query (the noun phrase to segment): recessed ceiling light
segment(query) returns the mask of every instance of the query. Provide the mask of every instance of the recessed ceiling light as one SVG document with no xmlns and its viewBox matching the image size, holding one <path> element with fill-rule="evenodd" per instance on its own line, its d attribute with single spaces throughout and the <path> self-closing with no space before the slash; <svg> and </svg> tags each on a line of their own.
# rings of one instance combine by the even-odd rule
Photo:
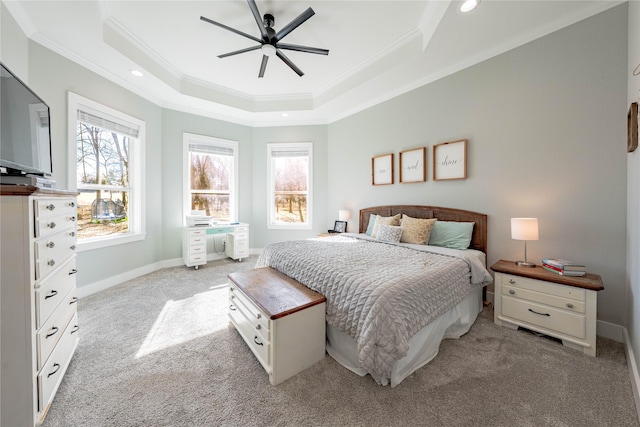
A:
<svg viewBox="0 0 640 427">
<path fill-rule="evenodd" d="M 133 70 L 130 71 L 132 75 L 136 76 L 137 77 L 143 77 L 143 73 L 141 71 L 133 69 Z"/>
<path fill-rule="evenodd" d="M 471 11 L 476 8 L 479 3 L 479 0 L 465 0 L 461 5 L 459 9 L 461 12 L 466 13 Z"/>
</svg>

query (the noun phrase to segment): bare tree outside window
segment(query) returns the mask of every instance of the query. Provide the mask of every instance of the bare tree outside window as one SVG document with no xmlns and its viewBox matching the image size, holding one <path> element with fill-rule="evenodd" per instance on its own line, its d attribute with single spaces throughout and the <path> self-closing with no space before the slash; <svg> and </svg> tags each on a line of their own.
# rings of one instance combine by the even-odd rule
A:
<svg viewBox="0 0 640 427">
<path fill-rule="evenodd" d="M 205 211 L 205 215 L 224 220 L 230 220 L 230 178 L 232 171 L 234 160 L 232 156 L 228 155 L 194 152 L 190 152 L 190 177 L 191 209 Z"/>
<path fill-rule="evenodd" d="M 129 209 L 130 188 L 129 177 L 129 153 L 131 138 L 127 136 L 86 123 L 77 121 L 77 181 L 79 194 L 78 201 L 78 239 L 129 233 L 129 219 L 127 213 Z"/>
</svg>

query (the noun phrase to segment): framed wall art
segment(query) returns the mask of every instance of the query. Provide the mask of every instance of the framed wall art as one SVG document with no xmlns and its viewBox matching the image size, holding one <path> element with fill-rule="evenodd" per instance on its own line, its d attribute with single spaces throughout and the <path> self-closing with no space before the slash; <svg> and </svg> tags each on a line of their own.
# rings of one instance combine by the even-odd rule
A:
<svg viewBox="0 0 640 427">
<path fill-rule="evenodd" d="M 437 144 L 433 146 L 433 177 L 434 181 L 445 180 L 466 179 L 467 175 L 466 170 L 466 146 L 467 140 L 454 141 Z"/>
<path fill-rule="evenodd" d="M 388 185 L 394 183 L 394 153 L 372 157 L 372 185 Z"/>
<path fill-rule="evenodd" d="M 627 122 L 628 126 L 628 133 L 627 152 L 633 152 L 637 148 L 638 144 L 638 102 L 632 102 L 628 112 Z"/>
<path fill-rule="evenodd" d="M 399 152 L 399 156 L 400 173 L 399 182 L 402 183 L 426 182 L 426 147 L 422 147 Z"/>
</svg>

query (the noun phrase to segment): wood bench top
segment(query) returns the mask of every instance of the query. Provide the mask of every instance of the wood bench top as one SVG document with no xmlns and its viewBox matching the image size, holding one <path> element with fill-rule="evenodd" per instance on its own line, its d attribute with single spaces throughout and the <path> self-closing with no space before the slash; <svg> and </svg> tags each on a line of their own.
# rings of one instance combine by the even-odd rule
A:
<svg viewBox="0 0 640 427">
<path fill-rule="evenodd" d="M 277 319 L 318 304 L 326 302 L 326 297 L 310 289 L 280 272 L 269 267 L 264 267 L 241 272 L 230 273 L 228 277 L 237 287 L 271 319 Z"/>
</svg>

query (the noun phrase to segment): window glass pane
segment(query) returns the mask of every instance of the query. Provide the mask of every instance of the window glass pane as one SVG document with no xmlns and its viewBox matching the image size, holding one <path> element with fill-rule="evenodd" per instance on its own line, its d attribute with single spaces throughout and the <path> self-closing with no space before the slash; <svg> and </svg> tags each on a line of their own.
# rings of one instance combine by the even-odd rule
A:
<svg viewBox="0 0 640 427">
<path fill-rule="evenodd" d="M 233 157 L 224 155 L 198 153 L 190 152 L 190 182 L 191 190 L 211 190 L 224 191 L 228 192 L 230 187 L 230 174 L 233 164 Z"/>
<path fill-rule="evenodd" d="M 204 210 L 206 216 L 211 216 L 217 219 L 224 219 L 226 220 L 230 218 L 230 210 L 229 195 L 209 194 L 197 192 L 193 192 L 191 195 L 191 210 Z"/>
<path fill-rule="evenodd" d="M 285 157 L 281 155 L 277 157 L 272 157 L 272 161 L 274 189 L 274 219 L 275 223 L 307 223 L 307 205 L 309 165 L 309 158 L 300 156 L 290 157 Z"/>
<path fill-rule="evenodd" d="M 77 121 L 77 187 L 80 194 L 78 198 L 78 239 L 90 238 L 129 233 L 129 216 L 130 186 L 129 155 L 130 143 L 135 143 L 137 139 L 93 125 Z"/>
<path fill-rule="evenodd" d="M 129 191 L 84 190 L 80 189 L 77 200 L 78 204 L 78 239 L 99 237 L 129 232 L 129 220 L 125 202 L 129 200 Z"/>
</svg>

